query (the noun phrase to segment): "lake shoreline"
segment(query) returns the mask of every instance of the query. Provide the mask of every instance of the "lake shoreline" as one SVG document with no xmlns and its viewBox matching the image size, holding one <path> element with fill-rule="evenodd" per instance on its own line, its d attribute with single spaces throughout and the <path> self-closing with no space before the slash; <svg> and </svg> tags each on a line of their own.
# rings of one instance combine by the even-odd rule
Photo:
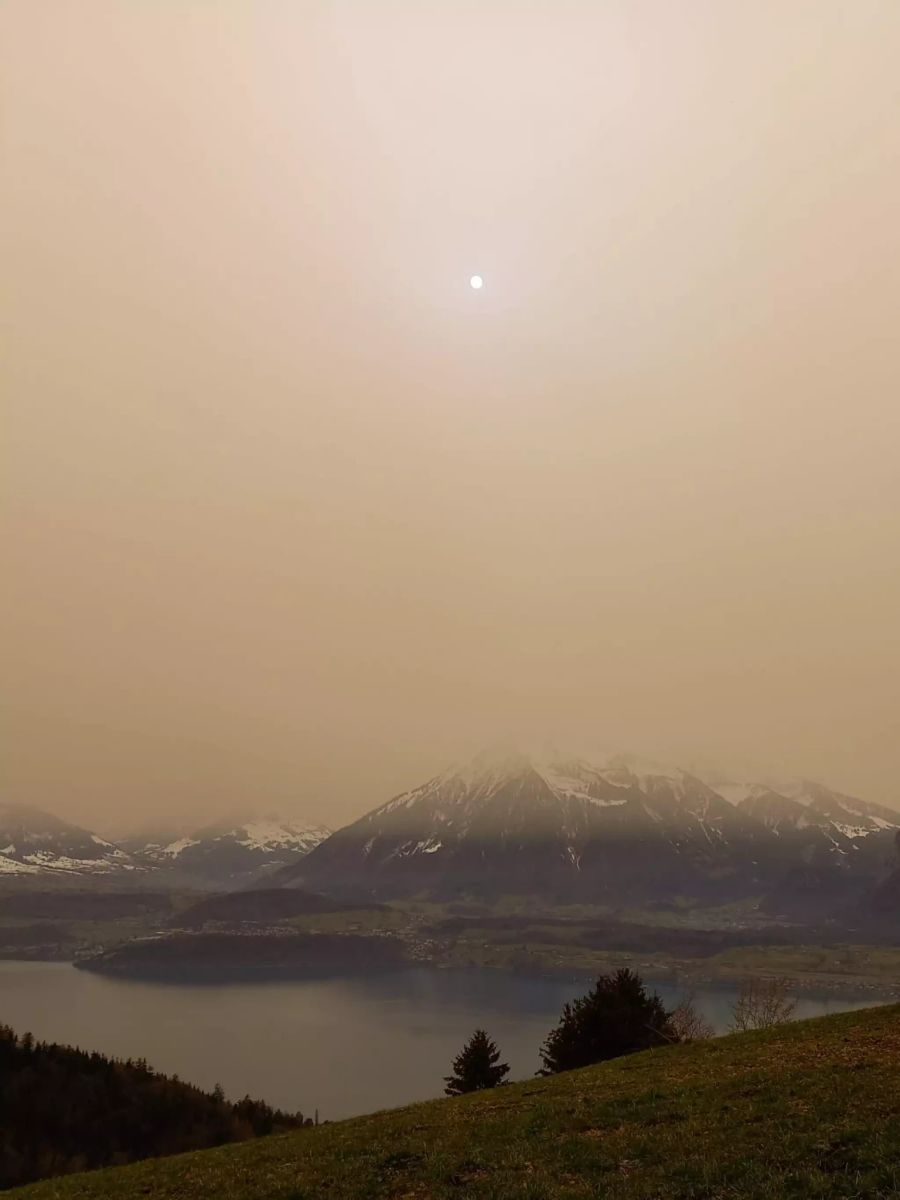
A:
<svg viewBox="0 0 900 1200">
<path fill-rule="evenodd" d="M 686 966 L 660 971 L 658 964 L 646 964 L 630 961 L 621 963 L 637 971 L 648 984 L 681 987 L 686 991 L 697 988 L 727 991 L 739 985 L 747 978 L 772 978 L 773 971 L 749 970 L 742 972 L 705 972 L 693 970 Z M 900 1000 L 900 980 L 893 984 L 870 976 L 856 976 L 796 975 L 788 976 L 795 985 L 793 991 L 808 996 L 855 994 L 864 991 L 886 1000 Z M 603 971 L 574 970 L 562 967 L 556 969 L 532 970 L 513 967 L 489 966 L 484 969 L 494 969 L 525 977 L 583 980 L 593 980 Z"/>
<path fill-rule="evenodd" d="M 754 968 L 713 971 L 699 969 L 688 960 L 664 966 L 657 962 L 640 962 L 624 954 L 614 963 L 597 964 L 594 968 L 573 964 L 530 966 L 490 962 L 468 964 L 438 959 L 422 959 L 381 968 L 378 973 L 398 973 L 416 968 L 445 972 L 476 969 L 486 970 L 514 978 L 590 983 L 600 975 L 619 966 L 627 966 L 637 971 L 648 984 L 679 989 L 687 993 L 697 989 L 727 991 L 739 986 L 745 979 L 770 977 L 777 972 Z M 358 972 L 351 966 L 329 972 L 310 970 L 305 972 L 248 970 L 243 973 L 223 971 L 221 975 L 178 971 L 149 973 L 127 970 L 106 970 L 93 966 L 88 967 L 76 957 L 2 956 L 0 963 L 72 965 L 76 970 L 87 970 L 101 977 L 127 982 L 163 984 L 167 986 L 216 986 L 321 982 L 355 977 Z M 894 982 L 863 974 L 842 976 L 825 974 L 789 973 L 796 995 L 812 998 L 868 995 L 882 1001 L 900 1001 L 900 979 Z"/>
</svg>

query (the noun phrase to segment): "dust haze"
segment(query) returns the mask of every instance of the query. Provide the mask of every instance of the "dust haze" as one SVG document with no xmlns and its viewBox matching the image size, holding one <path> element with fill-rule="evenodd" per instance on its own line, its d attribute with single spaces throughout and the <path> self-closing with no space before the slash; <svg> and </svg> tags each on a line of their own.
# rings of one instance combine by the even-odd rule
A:
<svg viewBox="0 0 900 1200">
<path fill-rule="evenodd" d="M 8 0 L 0 12 L 6 538 L 5 797 L 107 827 L 270 809 L 339 824 L 488 742 L 523 737 L 648 754 L 683 765 L 810 775 L 874 800 L 900 805 L 900 416 L 900 121 L 900 7 L 892 0 L 785 0 L 433 1 L 154 0 L 153 4 Z"/>
</svg>

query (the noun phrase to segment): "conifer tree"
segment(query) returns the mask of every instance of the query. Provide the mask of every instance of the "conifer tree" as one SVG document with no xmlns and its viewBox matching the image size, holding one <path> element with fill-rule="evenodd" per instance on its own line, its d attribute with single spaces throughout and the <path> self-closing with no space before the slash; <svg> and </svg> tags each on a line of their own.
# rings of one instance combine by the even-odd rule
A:
<svg viewBox="0 0 900 1200">
<path fill-rule="evenodd" d="M 656 994 L 648 995 L 640 976 L 628 969 L 621 969 L 612 975 L 601 977 L 587 995 L 566 1004 L 558 1026 L 548 1036 L 540 1050 L 544 1068 L 541 1074 L 550 1074 L 585 1066 L 676 1040 L 669 1026 L 669 1014 Z"/>
<path fill-rule="evenodd" d="M 484 1030 L 476 1030 L 452 1064 L 453 1075 L 445 1078 L 445 1094 L 452 1096 L 493 1088 L 501 1084 L 509 1071 L 509 1065 L 500 1062 L 500 1051 Z"/>
</svg>

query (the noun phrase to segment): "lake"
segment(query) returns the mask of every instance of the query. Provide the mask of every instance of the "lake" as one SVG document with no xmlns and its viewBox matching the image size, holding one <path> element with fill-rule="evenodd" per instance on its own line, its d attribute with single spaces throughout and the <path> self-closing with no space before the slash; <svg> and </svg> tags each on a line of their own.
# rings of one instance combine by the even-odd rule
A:
<svg viewBox="0 0 900 1200">
<path fill-rule="evenodd" d="M 440 970 L 426 967 L 355 977 L 313 981 L 191 986 L 116 979 L 74 969 L 67 963 L 0 962 L 0 1022 L 41 1039 L 70 1043 L 118 1057 L 145 1057 L 151 1066 L 209 1089 L 220 1082 L 231 1099 L 249 1094 L 282 1108 L 334 1119 L 439 1096 L 452 1059 L 476 1027 L 484 1027 L 498 1043 L 515 1079 L 531 1077 L 539 1066 L 538 1048 L 568 1000 L 586 991 L 591 981 L 520 976 L 489 969 Z M 872 996 L 803 996 L 796 1015 L 806 1017 L 876 1004 Z M 734 988 L 698 989 L 696 1002 L 720 1032 L 727 1029 Z M 677 999 L 675 988 L 662 984 L 657 989 L 668 1003 Z"/>
</svg>

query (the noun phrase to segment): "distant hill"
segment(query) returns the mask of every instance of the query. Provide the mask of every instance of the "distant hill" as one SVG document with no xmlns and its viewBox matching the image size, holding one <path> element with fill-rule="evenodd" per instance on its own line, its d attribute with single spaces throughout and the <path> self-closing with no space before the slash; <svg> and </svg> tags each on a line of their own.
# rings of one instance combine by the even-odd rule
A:
<svg viewBox="0 0 900 1200">
<path fill-rule="evenodd" d="M 66 1046 L 35 1042 L 30 1035 L 19 1037 L 9 1028 L 0 1026 L 0 1188 L 9 1188 L 38 1178 L 127 1162 L 154 1155 L 171 1154 L 302 1126 L 301 1114 L 287 1115 L 249 1098 L 237 1103 L 153 1071 L 143 1062 L 121 1062 Z"/>
<path fill-rule="evenodd" d="M 567 1200 L 589 1195 L 614 1200 L 727 1198 L 733 1200 L 816 1197 L 820 1200 L 898 1196 L 900 1189 L 900 1005 L 800 1022 L 777 1029 L 650 1051 L 585 1069 L 450 1100 L 439 1100 L 271 1139 L 49 1182 L 14 1194 L 22 1200 L 200 1200 L 369 1200 L 373 1197 L 462 1198 L 469 1200 Z"/>
<path fill-rule="evenodd" d="M 340 912 L 347 906 L 321 895 L 296 889 L 275 888 L 222 893 L 206 897 L 181 911 L 171 922 L 181 928 L 200 928 L 208 924 L 238 925 L 242 924 L 271 925 L 301 915 Z M 372 909 L 380 909 L 379 905 L 368 905 Z"/>
<path fill-rule="evenodd" d="M 0 894 L 0 917 L 24 918 L 63 918 L 67 920 L 114 920 L 144 916 L 162 918 L 171 913 L 173 906 L 172 894 L 166 891 L 147 891 L 139 890 L 117 891 L 108 889 L 100 890 L 73 887 L 65 890 L 41 890 L 29 888 Z"/>
<path fill-rule="evenodd" d="M 403 941 L 388 935 L 267 932 L 174 932 L 169 934 L 132 939 L 111 948 L 76 960 L 75 966 L 82 969 L 125 977 L 174 981 L 210 981 L 221 982 L 316 977 L 390 968 L 407 964 L 407 953 Z"/>
<path fill-rule="evenodd" d="M 804 881 L 811 873 L 819 882 L 815 914 L 820 918 L 883 875 L 900 815 L 810 783 L 784 785 L 790 796 L 765 785 L 721 783 L 715 787 L 688 772 L 617 756 L 599 765 L 559 756 L 541 759 L 515 752 L 483 754 L 398 796 L 332 835 L 302 860 L 279 872 L 271 882 L 388 898 L 424 893 L 441 899 L 467 894 L 488 897 L 506 893 L 535 894 L 547 900 L 625 905 L 681 899 L 704 905 L 772 895 L 775 907 L 790 916 L 795 882 L 805 903 Z"/>
</svg>

